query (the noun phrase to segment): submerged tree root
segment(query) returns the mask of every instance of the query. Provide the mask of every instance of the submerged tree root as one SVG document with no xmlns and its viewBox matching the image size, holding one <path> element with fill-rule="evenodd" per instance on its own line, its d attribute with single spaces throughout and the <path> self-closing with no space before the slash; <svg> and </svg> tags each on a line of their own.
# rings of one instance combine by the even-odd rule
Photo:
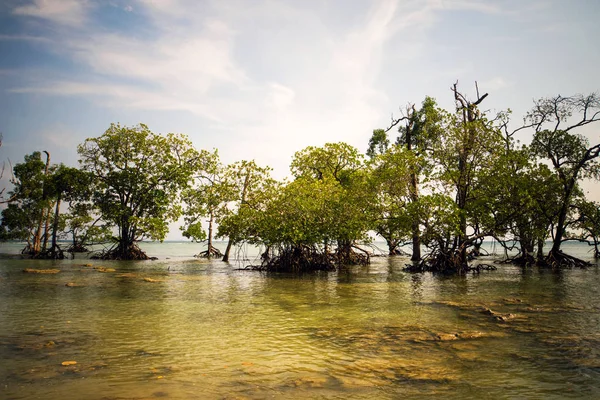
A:
<svg viewBox="0 0 600 400">
<path fill-rule="evenodd" d="M 85 253 L 89 252 L 89 249 L 82 245 L 78 243 L 79 244 L 72 244 L 67 248 L 66 252 L 71 253 Z"/>
<path fill-rule="evenodd" d="M 55 246 L 49 249 L 46 249 L 39 252 L 35 252 L 28 246 L 21 251 L 22 256 L 27 256 L 33 259 L 42 259 L 61 260 L 66 258 L 63 251 L 59 246 Z"/>
<path fill-rule="evenodd" d="M 367 265 L 370 261 L 370 256 L 368 252 L 362 249 L 354 247 L 350 249 L 346 248 L 342 251 L 337 251 L 333 253 L 326 252 L 315 246 L 300 245 L 296 246 L 283 247 L 275 249 L 271 248 L 267 249 L 261 256 L 261 265 L 250 265 L 246 269 L 262 271 L 292 272 L 335 271 L 339 266 L 346 265 Z M 357 249 L 357 252 L 351 249 Z"/>
<path fill-rule="evenodd" d="M 530 254 L 520 254 L 513 258 L 509 258 L 504 261 L 506 263 L 513 264 L 518 266 L 527 267 L 536 265 L 538 262 L 534 256 Z"/>
<path fill-rule="evenodd" d="M 220 258 L 224 255 L 220 252 L 221 251 L 213 246 L 208 246 L 210 247 L 206 250 L 194 256 L 194 257 L 199 258 Z"/>
<path fill-rule="evenodd" d="M 150 259 L 145 252 L 140 249 L 138 245 L 134 243 L 129 245 L 125 252 L 120 246 L 116 246 L 106 250 L 101 251 L 91 257 L 91 259 L 112 260 L 146 260 Z"/>
<path fill-rule="evenodd" d="M 551 251 L 548 255 L 543 261 L 543 263 L 541 266 L 550 268 L 554 269 L 567 268 L 586 268 L 592 265 L 590 263 L 573 256 L 571 256 L 561 251 L 555 252 Z"/>
<path fill-rule="evenodd" d="M 434 251 L 434 252 L 422 260 L 411 265 L 407 264 L 403 271 L 410 272 L 429 272 L 445 274 L 454 274 L 463 275 L 469 272 L 473 272 L 478 273 L 484 271 L 490 271 L 498 269 L 495 266 L 488 264 L 469 265 L 467 262 L 462 260 L 460 254 L 456 253 L 446 253 L 439 251 Z"/>
</svg>

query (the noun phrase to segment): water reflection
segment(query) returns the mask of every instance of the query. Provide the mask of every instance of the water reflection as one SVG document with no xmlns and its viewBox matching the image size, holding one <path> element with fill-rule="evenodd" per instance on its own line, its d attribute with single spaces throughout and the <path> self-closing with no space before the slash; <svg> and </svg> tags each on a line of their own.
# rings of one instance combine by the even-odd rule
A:
<svg viewBox="0 0 600 400">
<path fill-rule="evenodd" d="M 153 263 L 104 263 L 116 272 L 104 272 L 72 262 L 61 263 L 59 275 L 23 275 L 24 261 L 0 260 L 0 398 L 214 398 L 235 397 L 260 398 L 466 398 L 558 398 L 566 393 L 589 398 L 600 396 L 600 301 L 598 269 L 552 272 L 502 266 L 495 272 L 459 277 L 442 277 L 429 274 L 405 274 L 402 269 L 407 260 L 399 258 L 378 258 L 369 267 L 353 268 L 340 272 L 297 275 L 234 271 L 225 263 L 190 260 Z M 66 361 L 77 361 L 75 365 L 61 365 Z M 48 264 L 34 262 L 38 268 Z M 79 286 L 64 286 L 69 281 Z"/>
<path fill-rule="evenodd" d="M 423 274 L 414 274 L 412 275 L 411 276 L 411 281 L 412 295 L 413 299 L 417 301 L 422 299 L 423 297 Z"/>
</svg>

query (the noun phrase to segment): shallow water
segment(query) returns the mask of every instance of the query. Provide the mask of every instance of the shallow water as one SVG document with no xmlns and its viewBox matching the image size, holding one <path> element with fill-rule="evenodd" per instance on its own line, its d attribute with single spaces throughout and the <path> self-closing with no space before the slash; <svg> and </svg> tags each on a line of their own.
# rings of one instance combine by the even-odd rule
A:
<svg viewBox="0 0 600 400">
<path fill-rule="evenodd" d="M 600 273 L 597 265 L 586 270 L 569 270 L 558 273 L 502 265 L 497 271 L 455 278 L 403 273 L 405 258 L 375 258 L 371 267 L 300 276 L 235 270 L 238 265 L 166 256 L 172 251 L 160 246 L 160 261 L 134 262 L 0 260 L 0 399 L 45 399 L 68 398 L 104 399 L 337 398 L 351 399 L 442 398 L 600 398 Z M 61 270 L 55 274 L 22 273 L 25 268 Z M 77 361 L 74 365 L 62 366 L 63 361 Z"/>
</svg>

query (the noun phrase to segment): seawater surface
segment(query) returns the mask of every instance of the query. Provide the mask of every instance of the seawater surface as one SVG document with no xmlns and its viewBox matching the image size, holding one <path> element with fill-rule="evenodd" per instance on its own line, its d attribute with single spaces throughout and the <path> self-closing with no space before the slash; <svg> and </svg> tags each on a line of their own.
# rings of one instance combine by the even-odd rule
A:
<svg viewBox="0 0 600 400">
<path fill-rule="evenodd" d="M 87 260 L 50 261 L 15 259 L 0 259 L 0 399 L 111 399 L 334 398 L 353 399 L 442 398 L 456 399 L 471 398 L 600 398 L 600 276 L 597 264 L 587 269 L 557 272 L 500 265 L 496 271 L 457 277 L 442 277 L 429 274 L 409 274 L 402 271 L 407 258 L 375 258 L 369 267 L 351 268 L 339 272 L 298 275 L 260 273 L 237 269 L 249 262 L 224 263 L 177 256 L 193 248 L 187 244 L 148 245 L 148 253 L 160 256 L 158 261 L 114 262 Z M 23 273 L 25 269 L 59 269 L 55 274 Z"/>
</svg>

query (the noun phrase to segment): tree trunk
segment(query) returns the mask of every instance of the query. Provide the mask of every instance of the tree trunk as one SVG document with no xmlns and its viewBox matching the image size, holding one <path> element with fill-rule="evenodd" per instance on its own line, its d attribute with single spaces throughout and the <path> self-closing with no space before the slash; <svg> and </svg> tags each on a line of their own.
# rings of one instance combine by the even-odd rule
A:
<svg viewBox="0 0 600 400">
<path fill-rule="evenodd" d="M 42 209 L 41 212 L 38 222 L 38 225 L 33 238 L 32 249 L 32 253 L 34 254 L 38 254 L 41 250 L 41 244 L 42 226 L 44 218 L 44 213 L 45 209 Z"/>
<path fill-rule="evenodd" d="M 398 254 L 398 249 L 397 251 L 398 246 L 398 242 L 390 238 L 386 238 L 385 237 L 388 248 L 388 255 L 392 256 Z"/>
<path fill-rule="evenodd" d="M 42 226 L 44 222 L 47 210 L 45 205 L 42 207 L 40 216 L 38 221 L 38 225 L 33 240 L 33 251 L 34 255 L 40 254 L 41 250 L 42 230 Z M 46 154 L 46 161 L 44 175 L 44 181 L 48 174 L 50 162 L 50 153 L 46 151 L 43 152 Z M 45 203 L 47 196 L 46 191 L 44 187 L 44 183 L 42 183 L 42 203 Z"/>
<path fill-rule="evenodd" d="M 542 263 L 544 259 L 544 254 L 543 250 L 544 244 L 544 240 L 540 238 L 537 242 L 537 257 L 538 263 Z"/>
<path fill-rule="evenodd" d="M 534 252 L 534 239 L 530 237 L 526 236 L 521 236 L 519 240 L 519 244 L 521 255 L 515 259 L 514 258 L 515 263 L 523 265 L 530 265 L 535 263 Z"/>
<path fill-rule="evenodd" d="M 244 180 L 244 182 L 241 195 L 240 204 L 240 208 L 246 201 L 246 195 L 250 180 L 251 174 L 249 170 Z M 231 248 L 233 243 L 231 238 L 229 238 L 228 242 L 227 247 L 223 256 L 222 261 L 228 262 L 229 260 L 229 256 Z M 210 232 L 209 235 L 210 237 Z"/>
<path fill-rule="evenodd" d="M 566 230 L 565 227 L 568 210 L 569 201 L 568 201 L 570 197 L 570 193 L 569 193 L 563 203 L 563 205 L 561 208 L 556 227 L 552 248 L 550 251 L 551 254 L 556 254 L 560 251 L 560 247 Z"/>
<path fill-rule="evenodd" d="M 213 245 L 212 243 L 213 229 L 213 225 L 214 215 L 212 211 L 210 213 L 209 223 L 208 234 L 208 244 L 207 257 L 208 259 L 212 258 Z"/>
<path fill-rule="evenodd" d="M 129 233 L 129 225 L 127 221 L 125 216 L 121 222 L 121 234 L 119 246 L 120 248 L 119 250 L 121 259 L 128 259 L 128 250 L 130 242 Z"/>
<path fill-rule="evenodd" d="M 412 252 L 411 261 L 419 261 L 421 258 L 420 239 L 419 220 L 413 216 L 411 230 L 412 228 Z M 413 165 L 411 163 L 410 170 L 410 200 L 413 204 L 417 202 L 419 197 L 418 182 L 418 176 Z M 406 133 L 406 143 L 408 151 L 412 151 L 413 132 L 414 126 L 411 121 L 410 126 L 407 126 Z M 413 106 L 413 115 L 416 112 Z M 391 255 L 391 248 L 390 253 Z"/>
<path fill-rule="evenodd" d="M 467 190 L 466 185 L 459 184 L 457 195 L 457 204 L 458 208 L 461 212 L 459 218 L 459 234 L 457 244 L 460 252 L 459 257 L 460 255 L 461 262 L 466 262 L 466 247 L 462 245 L 466 242 L 467 232 L 467 223 L 466 216 L 464 212 L 466 205 L 466 194 Z M 464 172 L 461 169 L 460 176 L 461 174 L 461 181 L 463 178 L 462 176 Z"/>
<path fill-rule="evenodd" d="M 56 252 L 57 246 L 57 236 L 59 220 L 60 207 L 61 203 L 61 198 L 59 194 L 56 203 L 54 217 L 52 233 L 52 241 L 51 250 L 53 254 L 53 259 Z"/>
<path fill-rule="evenodd" d="M 412 221 L 412 254 L 411 261 L 419 261 L 421 258 L 421 247 L 419 224 L 419 220 L 413 216 Z M 416 173 L 413 170 L 411 173 L 411 202 L 416 203 L 419 197 L 418 186 L 418 178 Z"/>
<path fill-rule="evenodd" d="M 233 242 L 231 238 L 228 241 L 228 243 L 225 252 L 223 256 L 222 261 L 227 262 L 229 261 L 229 257 L 230 251 L 232 247 Z"/>
<path fill-rule="evenodd" d="M 44 238 L 42 247 L 42 251 L 46 251 L 47 247 L 48 240 L 49 234 L 49 230 L 51 215 L 50 209 L 53 207 L 49 206 L 46 211 L 46 215 L 44 229 Z"/>
</svg>

